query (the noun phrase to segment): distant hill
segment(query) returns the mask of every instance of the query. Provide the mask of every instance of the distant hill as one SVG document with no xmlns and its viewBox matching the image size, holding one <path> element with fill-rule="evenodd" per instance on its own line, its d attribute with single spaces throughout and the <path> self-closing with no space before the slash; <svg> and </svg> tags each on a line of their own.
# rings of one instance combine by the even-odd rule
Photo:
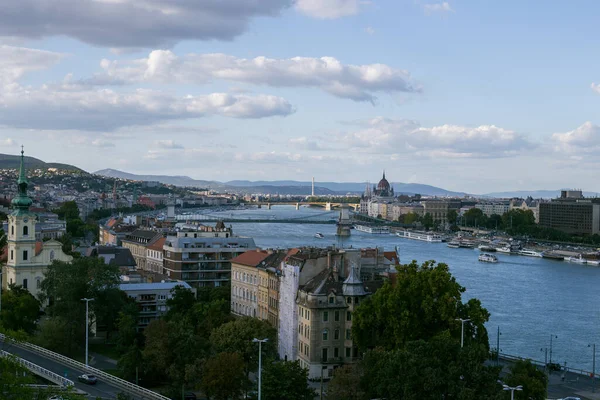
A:
<svg viewBox="0 0 600 400">
<path fill-rule="evenodd" d="M 517 191 L 495 192 L 482 195 L 486 197 L 501 198 L 511 198 L 515 197 L 520 198 L 525 198 L 529 196 L 535 199 L 543 198 L 544 199 L 550 199 L 559 197 L 561 192 L 560 188 L 555 190 L 543 190 Z M 596 197 L 600 196 L 598 192 L 583 192 L 584 197 Z"/>
<path fill-rule="evenodd" d="M 59 163 L 47 163 L 34 157 L 30 157 L 26 156 L 25 159 L 26 167 L 29 169 L 35 169 L 42 168 L 40 169 L 55 168 L 69 171 L 86 172 L 81 169 L 77 167 L 71 165 Z M 18 169 L 20 166 L 20 156 L 14 155 L 0 154 L 0 169 Z"/>
<path fill-rule="evenodd" d="M 112 169 L 105 169 L 94 173 L 99 175 L 116 178 L 145 181 L 155 181 L 170 185 L 217 189 L 241 193 L 287 194 L 294 195 L 307 195 L 311 193 L 312 182 L 308 181 L 281 180 L 275 181 L 259 181 L 237 180 L 225 182 L 198 180 L 185 176 L 145 175 L 138 175 Z M 365 192 L 367 182 L 348 182 L 344 183 L 332 182 L 315 182 L 315 195 L 358 194 Z M 466 193 L 449 191 L 444 189 L 428 185 L 413 183 L 391 183 L 397 194 L 418 194 L 432 196 L 457 196 L 462 197 Z"/>
</svg>

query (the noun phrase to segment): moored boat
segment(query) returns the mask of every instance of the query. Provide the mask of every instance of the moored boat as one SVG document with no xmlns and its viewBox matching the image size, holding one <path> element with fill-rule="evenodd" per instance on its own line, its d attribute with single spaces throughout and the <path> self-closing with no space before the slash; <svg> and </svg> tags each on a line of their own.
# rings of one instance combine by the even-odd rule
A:
<svg viewBox="0 0 600 400">
<path fill-rule="evenodd" d="M 518 252 L 518 254 L 523 256 L 538 257 L 542 257 L 542 253 L 531 250 L 523 249 Z"/>
<path fill-rule="evenodd" d="M 381 226 L 375 227 L 364 225 L 354 225 L 354 229 L 357 231 L 373 234 L 389 234 L 390 232 L 389 227 L 385 226 Z"/>
<path fill-rule="evenodd" d="M 409 239 L 424 241 L 432 243 L 442 243 L 442 238 L 440 235 L 432 233 L 404 230 L 396 233 L 397 236 Z"/>
<path fill-rule="evenodd" d="M 490 245 L 484 244 L 482 244 L 478 246 L 478 249 L 484 252 L 495 252 L 497 251 L 496 248 Z"/>
<path fill-rule="evenodd" d="M 595 260 L 588 259 L 587 262 L 588 265 L 600 266 L 600 260 L 595 259 Z"/>
<path fill-rule="evenodd" d="M 323 239 L 324 237 L 324 235 L 322 233 L 318 232 L 313 236 L 316 238 Z"/>
<path fill-rule="evenodd" d="M 546 252 L 542 252 L 542 257 L 544 258 L 556 260 L 560 260 L 560 261 L 564 260 L 564 256 L 563 256 L 552 251 L 544 251 Z"/>
<path fill-rule="evenodd" d="M 460 246 L 461 245 L 457 242 L 455 241 L 451 241 L 447 243 L 447 247 L 452 248 L 459 248 Z"/>
<path fill-rule="evenodd" d="M 565 261 L 582 264 L 586 264 L 587 262 L 587 261 L 585 258 L 584 259 L 580 253 L 579 257 L 569 257 L 565 259 Z"/>
</svg>

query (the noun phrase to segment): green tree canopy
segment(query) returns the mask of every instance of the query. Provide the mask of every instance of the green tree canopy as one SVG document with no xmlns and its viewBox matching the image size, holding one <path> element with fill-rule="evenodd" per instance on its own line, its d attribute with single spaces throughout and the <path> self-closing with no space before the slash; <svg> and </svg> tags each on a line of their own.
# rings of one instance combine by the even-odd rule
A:
<svg viewBox="0 0 600 400">
<path fill-rule="evenodd" d="M 514 387 L 521 385 L 524 389 L 521 391 L 515 391 L 515 399 L 522 399 L 526 400 L 530 399 L 535 400 L 542 400 L 546 399 L 547 387 L 547 383 L 548 383 L 546 374 L 535 366 L 530 360 L 519 360 L 512 365 L 508 374 L 503 380 L 507 385 Z"/>
<path fill-rule="evenodd" d="M 329 399 L 338 400 L 364 400 L 367 394 L 362 390 L 361 383 L 362 377 L 364 372 L 361 364 L 347 364 L 335 370 L 333 379 L 330 382 L 328 386 L 327 395 Z"/>
<path fill-rule="evenodd" d="M 264 368 L 262 380 L 262 395 L 265 400 L 312 400 L 315 395 L 315 391 L 308 386 L 308 371 L 300 366 L 299 361 L 282 361 L 280 362 L 267 363 Z"/>
<path fill-rule="evenodd" d="M 0 322 L 5 329 L 16 331 L 23 331 L 31 335 L 36 330 L 36 323 L 40 314 L 40 302 L 31 295 L 29 291 L 13 284 L 9 284 L 9 290 L 2 291 L 2 308 L 0 312 Z"/>
<path fill-rule="evenodd" d="M 425 213 L 425 214 L 420 220 L 420 221 L 426 229 L 429 229 L 433 227 L 434 223 L 434 221 L 432 215 L 429 213 Z"/>
<path fill-rule="evenodd" d="M 448 223 L 452 225 L 456 224 L 458 216 L 458 214 L 456 210 L 454 209 L 449 209 L 447 213 L 447 219 Z"/>
<path fill-rule="evenodd" d="M 206 361 L 202 370 L 202 380 L 201 385 L 206 395 L 210 398 L 217 400 L 223 400 L 238 399 L 246 385 L 247 378 L 244 373 L 244 362 L 242 356 L 238 353 L 220 353 L 215 356 L 210 358 Z"/>
<path fill-rule="evenodd" d="M 262 339 L 268 339 L 268 342 L 262 344 L 263 356 L 263 360 L 275 359 L 276 355 L 276 330 L 264 321 L 249 317 L 243 317 L 227 323 L 212 331 L 210 340 L 217 352 L 239 353 L 242 357 L 245 365 L 247 375 L 258 368 L 258 344 L 251 341 L 255 338 Z"/>
<path fill-rule="evenodd" d="M 460 342 L 461 322 L 457 318 L 470 319 L 465 325 L 465 344 L 478 343 L 488 347 L 488 337 L 484 324 L 489 318 L 489 314 L 477 299 L 470 299 L 467 303 L 462 303 L 462 294 L 465 290 L 451 274 L 446 264 L 429 261 L 419 265 L 414 260 L 411 264 L 398 266 L 395 285 L 388 282 L 372 296 L 361 303 L 355 312 L 352 333 L 354 341 L 363 351 L 370 348 L 380 347 L 386 350 L 393 350 L 404 347 L 408 342 L 416 340 L 428 340 L 445 331 L 449 331 Z"/>
<path fill-rule="evenodd" d="M 481 209 L 473 207 L 464 213 L 463 217 L 467 226 L 487 226 L 487 217 Z"/>
</svg>

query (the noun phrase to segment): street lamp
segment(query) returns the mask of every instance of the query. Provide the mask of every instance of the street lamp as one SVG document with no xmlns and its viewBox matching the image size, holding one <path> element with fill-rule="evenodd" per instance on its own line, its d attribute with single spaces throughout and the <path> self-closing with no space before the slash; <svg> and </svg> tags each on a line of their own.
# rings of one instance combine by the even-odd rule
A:
<svg viewBox="0 0 600 400">
<path fill-rule="evenodd" d="M 503 385 L 503 390 L 506 391 L 511 391 L 511 400 L 514 400 L 514 391 L 522 391 L 522 385 L 521 385 L 514 387 L 509 386 L 505 384 L 501 384 Z"/>
<path fill-rule="evenodd" d="M 553 338 L 557 338 L 557 336 L 552 334 L 550 336 L 550 344 L 549 359 L 549 363 L 552 364 L 552 351 L 553 347 L 552 342 L 553 344 Z"/>
<path fill-rule="evenodd" d="M 471 321 L 469 320 L 471 319 L 467 319 L 457 318 L 456 321 L 461 321 L 461 348 L 463 348 L 464 342 L 464 326 L 465 322 Z"/>
<path fill-rule="evenodd" d="M 85 336 L 86 340 L 85 347 L 85 365 L 88 366 L 88 342 L 89 316 L 89 302 L 95 300 L 92 298 L 84 298 L 80 300 L 86 302 L 86 311 L 85 332 L 86 330 Z"/>
<path fill-rule="evenodd" d="M 593 361 L 592 380 L 592 392 L 595 393 L 595 371 L 596 353 L 596 348 L 595 343 L 587 346 L 593 348 Z"/>
<path fill-rule="evenodd" d="M 500 343 L 500 339 L 501 331 L 500 333 L 500 328 L 498 325 L 497 334 L 497 346 L 496 353 L 497 351 L 496 358 L 496 366 L 500 365 L 499 364 L 499 356 L 500 349 L 499 347 Z"/>
<path fill-rule="evenodd" d="M 268 338 L 263 339 L 259 339 L 255 338 L 251 341 L 254 343 L 259 343 L 259 358 L 258 379 L 258 400 L 261 400 L 261 377 L 262 357 L 262 343 L 266 343 L 268 340 Z"/>
</svg>

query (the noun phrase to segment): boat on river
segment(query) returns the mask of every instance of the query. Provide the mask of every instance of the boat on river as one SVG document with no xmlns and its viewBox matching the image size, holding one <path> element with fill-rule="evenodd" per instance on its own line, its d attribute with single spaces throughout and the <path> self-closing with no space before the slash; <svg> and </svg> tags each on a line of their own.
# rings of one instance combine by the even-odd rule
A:
<svg viewBox="0 0 600 400">
<path fill-rule="evenodd" d="M 318 232 L 313 236 L 316 238 L 323 239 L 324 237 L 324 235 L 322 233 Z"/>
<path fill-rule="evenodd" d="M 376 226 L 358 225 L 354 225 L 354 228 L 356 231 L 363 232 L 371 234 L 389 234 L 390 232 L 389 227 L 385 226 Z"/>
<path fill-rule="evenodd" d="M 585 264 L 587 263 L 587 261 L 585 258 L 584 259 L 580 253 L 579 257 L 571 257 L 565 258 L 565 262 L 566 261 L 574 263 Z"/>
<path fill-rule="evenodd" d="M 483 253 L 479 255 L 478 260 L 478 261 L 483 262 L 492 263 L 496 263 L 498 262 L 498 258 L 495 256 L 487 253 Z"/>
<path fill-rule="evenodd" d="M 447 247 L 452 248 L 459 248 L 460 246 L 459 242 L 453 241 L 451 241 L 447 243 Z"/>
<path fill-rule="evenodd" d="M 433 243 L 442 243 L 442 238 L 440 235 L 432 233 L 412 231 L 406 230 L 402 230 L 404 231 L 397 232 L 396 235 L 404 238 L 423 241 Z"/>
<path fill-rule="evenodd" d="M 478 248 L 479 250 L 485 252 L 495 252 L 497 251 L 496 248 L 490 245 L 486 244 L 482 244 L 478 246 Z"/>
<path fill-rule="evenodd" d="M 542 257 L 544 258 L 562 261 L 563 259 L 564 261 L 564 256 L 556 253 L 552 251 L 544 251 L 546 252 L 542 252 Z"/>
<path fill-rule="evenodd" d="M 587 262 L 588 265 L 600 266 L 600 260 L 595 259 L 595 260 L 588 259 Z"/>
<path fill-rule="evenodd" d="M 518 254 L 523 256 L 538 257 L 542 257 L 542 253 L 541 252 L 537 252 L 532 250 L 523 249 L 519 251 Z"/>
</svg>

